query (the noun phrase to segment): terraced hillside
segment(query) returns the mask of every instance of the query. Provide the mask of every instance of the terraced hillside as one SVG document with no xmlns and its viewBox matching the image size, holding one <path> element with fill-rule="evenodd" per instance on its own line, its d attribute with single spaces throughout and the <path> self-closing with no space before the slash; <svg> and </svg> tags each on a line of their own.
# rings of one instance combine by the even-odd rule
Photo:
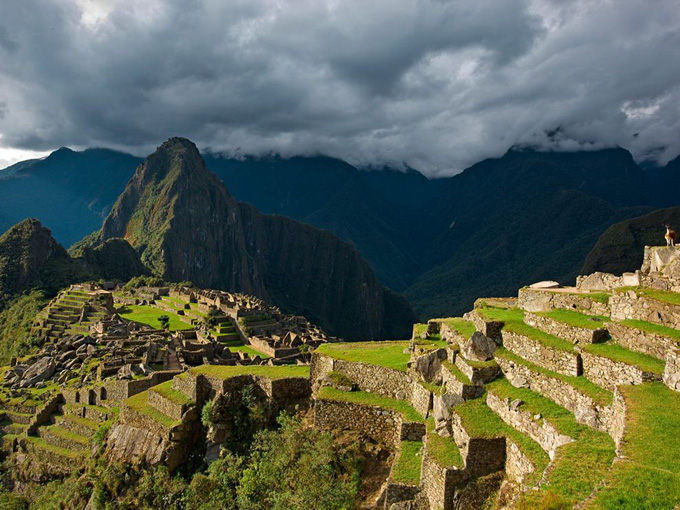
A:
<svg viewBox="0 0 680 510">
<path fill-rule="evenodd" d="M 660 277 L 652 272 L 640 275 L 640 285 L 634 288 L 620 286 L 592 289 L 591 280 L 576 288 L 521 288 L 518 299 L 481 299 L 465 317 L 434 320 L 415 327 L 411 344 L 327 344 L 314 352 L 312 366 L 315 426 L 336 430 L 353 430 L 392 445 L 396 452 L 393 468 L 376 504 L 380 507 L 407 500 L 419 508 L 623 508 L 672 509 L 680 505 L 680 363 L 680 293 L 644 287 Z"/>
</svg>

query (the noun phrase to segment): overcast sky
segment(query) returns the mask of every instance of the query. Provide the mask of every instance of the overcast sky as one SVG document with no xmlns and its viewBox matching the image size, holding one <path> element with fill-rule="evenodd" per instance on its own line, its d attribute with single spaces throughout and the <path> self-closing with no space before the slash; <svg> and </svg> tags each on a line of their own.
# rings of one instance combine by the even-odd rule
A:
<svg viewBox="0 0 680 510">
<path fill-rule="evenodd" d="M 631 150 L 638 160 L 653 158 L 662 163 L 680 154 L 680 2 L 676 0 L 534 0 L 1 0 L 0 5 L 0 166 L 63 146 L 118 148 L 144 156 L 171 135 L 187 136 L 199 146 L 232 153 L 329 154 L 356 164 L 407 164 L 429 175 L 451 175 L 486 157 L 500 156 L 514 143 L 569 150 L 620 145 Z"/>
</svg>

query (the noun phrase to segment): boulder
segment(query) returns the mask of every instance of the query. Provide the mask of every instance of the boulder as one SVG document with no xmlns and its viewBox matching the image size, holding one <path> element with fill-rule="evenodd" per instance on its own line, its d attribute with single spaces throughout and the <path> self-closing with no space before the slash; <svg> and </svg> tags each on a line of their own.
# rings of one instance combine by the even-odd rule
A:
<svg viewBox="0 0 680 510">
<path fill-rule="evenodd" d="M 558 282 L 554 281 L 541 281 L 530 285 L 530 288 L 535 289 L 549 289 L 560 288 L 561 286 Z"/>
<path fill-rule="evenodd" d="M 141 363 L 137 364 L 127 364 L 123 366 L 118 370 L 117 375 L 117 379 L 130 379 L 136 376 L 143 376 L 147 375 L 154 370 L 150 367 Z"/>
<path fill-rule="evenodd" d="M 486 361 L 492 359 L 497 346 L 494 340 L 490 339 L 477 330 L 469 339 L 460 344 L 461 354 L 466 359 L 477 361 Z"/>
<path fill-rule="evenodd" d="M 589 275 L 577 277 L 577 287 L 582 290 L 601 291 L 608 291 L 614 288 L 622 286 L 622 278 L 609 273 L 600 272 L 596 272 Z"/>
<path fill-rule="evenodd" d="M 37 382 L 46 380 L 53 375 L 56 365 L 53 357 L 43 357 L 24 372 L 22 379 L 21 386 L 23 387 L 34 386 Z"/>
<path fill-rule="evenodd" d="M 450 436 L 449 424 L 451 419 L 450 408 L 463 403 L 464 401 L 460 396 L 450 393 L 446 393 L 439 396 L 435 395 L 433 402 L 433 415 L 435 423 L 435 431 L 441 436 L 446 437 Z"/>
<path fill-rule="evenodd" d="M 413 369 L 424 381 L 438 384 L 441 383 L 441 373 L 440 369 L 441 365 L 441 361 L 446 359 L 446 350 L 441 348 L 429 352 L 418 357 L 411 365 Z"/>
</svg>

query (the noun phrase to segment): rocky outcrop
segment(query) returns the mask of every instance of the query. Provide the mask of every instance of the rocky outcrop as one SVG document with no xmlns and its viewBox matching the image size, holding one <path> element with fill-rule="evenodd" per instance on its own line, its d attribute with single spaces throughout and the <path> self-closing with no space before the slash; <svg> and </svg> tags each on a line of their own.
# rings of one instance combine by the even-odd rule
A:
<svg viewBox="0 0 680 510">
<path fill-rule="evenodd" d="M 215 175 L 209 172 L 194 144 L 185 139 L 173 138 L 166 142 L 140 165 L 104 223 L 100 233 L 92 239 L 94 243 L 122 237 L 140 252 L 142 262 L 156 274 L 170 281 L 190 280 L 199 286 L 245 292 L 274 303 L 292 312 L 302 313 L 331 333 L 350 339 L 408 338 L 415 316 L 405 299 L 383 287 L 355 248 L 326 231 L 310 227 L 284 217 L 264 215 L 250 205 L 237 202 Z"/>
</svg>

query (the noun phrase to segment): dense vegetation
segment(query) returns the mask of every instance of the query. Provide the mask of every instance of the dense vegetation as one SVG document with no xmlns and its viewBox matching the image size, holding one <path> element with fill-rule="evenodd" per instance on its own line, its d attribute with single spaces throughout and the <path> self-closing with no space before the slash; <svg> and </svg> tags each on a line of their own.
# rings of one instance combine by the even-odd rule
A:
<svg viewBox="0 0 680 510">
<path fill-rule="evenodd" d="M 258 431 L 250 441 L 247 455 L 229 452 L 208 466 L 195 461 L 194 466 L 172 475 L 163 467 L 147 470 L 115 463 L 108 464 L 101 456 L 94 460 L 84 475 L 75 474 L 63 481 L 56 481 L 42 487 L 35 485 L 24 498 L 7 492 L 0 494 L 0 509 L 25 509 L 30 501 L 31 509 L 82 509 L 91 501 L 94 509 L 167 509 L 208 510 L 219 509 L 232 510 L 340 509 L 352 507 L 358 491 L 363 456 L 357 445 L 337 446 L 330 434 L 306 427 L 296 418 L 283 414 L 278 417 L 278 429 Z"/>
<path fill-rule="evenodd" d="M 7 364 L 12 356 L 20 356 L 26 354 L 40 345 L 38 339 L 31 337 L 30 332 L 31 324 L 41 309 L 46 305 L 47 301 L 42 291 L 34 291 L 16 299 L 10 306 L 0 312 L 0 364 Z"/>
</svg>

